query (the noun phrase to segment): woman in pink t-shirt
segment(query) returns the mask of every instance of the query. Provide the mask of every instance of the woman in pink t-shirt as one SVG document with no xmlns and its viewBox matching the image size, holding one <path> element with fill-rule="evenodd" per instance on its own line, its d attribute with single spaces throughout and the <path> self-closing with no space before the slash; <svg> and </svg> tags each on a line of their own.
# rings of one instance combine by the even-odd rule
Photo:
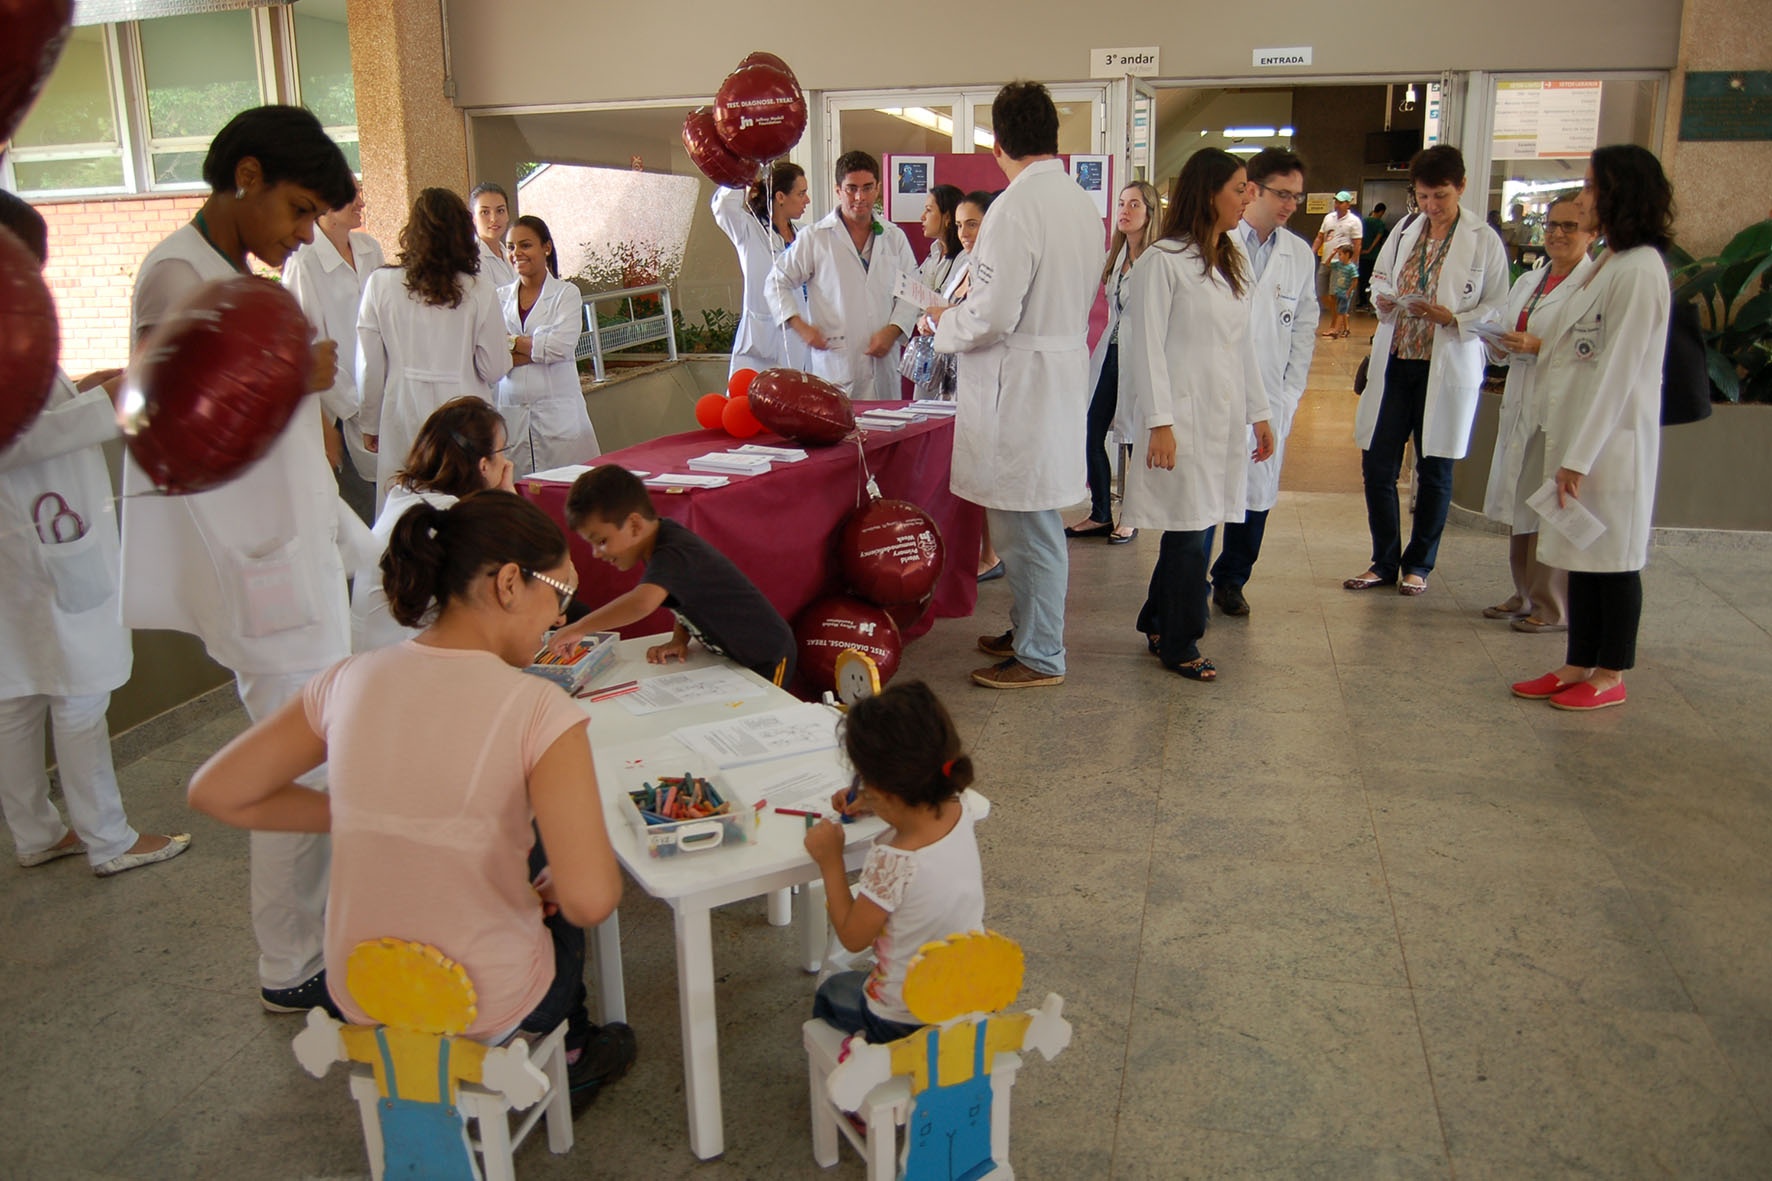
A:
<svg viewBox="0 0 1772 1181">
<path fill-rule="evenodd" d="M 499 1042 L 519 1031 L 543 1034 L 565 1019 L 572 1089 L 582 1096 L 624 1073 L 636 1050 L 626 1025 L 592 1026 L 584 1008 L 584 931 L 610 914 L 620 900 L 620 875 L 604 826 L 583 711 L 557 685 L 522 672 L 571 597 L 576 579 L 559 527 L 533 505 L 510 492 L 486 490 L 446 507 L 415 505 L 394 527 L 381 568 L 390 611 L 401 624 L 425 629 L 413 639 L 348 658 L 313 679 L 300 696 L 229 744 L 196 773 L 189 792 L 192 806 L 230 824 L 260 831 L 331 832 L 333 851 L 324 954 L 333 980 L 341 983 L 344 960 L 359 942 L 389 936 L 431 944 L 464 966 L 476 989 L 479 1009 L 467 1036 Z M 329 765 L 331 797 L 291 781 L 323 761 Z M 369 1023 L 342 985 L 331 993 L 348 1021 Z"/>
</svg>

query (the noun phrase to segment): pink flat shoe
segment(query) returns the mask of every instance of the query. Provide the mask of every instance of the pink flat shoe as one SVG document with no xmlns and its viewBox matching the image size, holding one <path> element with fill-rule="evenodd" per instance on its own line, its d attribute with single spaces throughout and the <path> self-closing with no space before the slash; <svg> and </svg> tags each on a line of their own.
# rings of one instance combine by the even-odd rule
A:
<svg viewBox="0 0 1772 1181">
<path fill-rule="evenodd" d="M 1535 679 L 1512 684 L 1511 690 L 1515 696 L 1529 700 L 1548 700 L 1561 693 L 1585 682 L 1561 682 L 1553 671 Z"/>
<path fill-rule="evenodd" d="M 1597 692 L 1589 682 L 1579 683 L 1551 697 L 1548 701 L 1553 708 L 1581 712 L 1597 710 L 1623 704 L 1626 700 L 1626 689 L 1622 681 L 1606 690 Z"/>
</svg>

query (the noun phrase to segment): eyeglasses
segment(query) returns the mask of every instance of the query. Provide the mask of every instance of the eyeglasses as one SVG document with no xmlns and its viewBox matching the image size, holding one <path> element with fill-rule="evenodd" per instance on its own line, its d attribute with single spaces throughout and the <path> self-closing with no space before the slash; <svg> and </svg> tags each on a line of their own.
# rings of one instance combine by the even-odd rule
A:
<svg viewBox="0 0 1772 1181">
<path fill-rule="evenodd" d="M 1298 204 L 1304 200 L 1305 194 L 1286 190 L 1271 188 L 1258 182 L 1253 182 L 1258 189 L 1273 195 L 1283 204 Z"/>
<path fill-rule="evenodd" d="M 554 590 L 558 596 L 558 609 L 560 614 L 564 614 L 572 600 L 576 591 L 576 587 L 570 586 L 540 572 L 524 568 L 519 568 L 525 576 L 540 582 Z"/>
<path fill-rule="evenodd" d="M 1544 222 L 1544 232 L 1547 237 L 1554 233 L 1569 234 L 1580 232 L 1580 221 L 1548 221 Z"/>
</svg>

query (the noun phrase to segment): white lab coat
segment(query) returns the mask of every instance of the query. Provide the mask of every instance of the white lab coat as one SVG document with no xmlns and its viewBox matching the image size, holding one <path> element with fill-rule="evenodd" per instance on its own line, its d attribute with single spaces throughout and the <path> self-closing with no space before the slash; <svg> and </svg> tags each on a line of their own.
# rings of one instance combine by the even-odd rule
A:
<svg viewBox="0 0 1772 1181">
<path fill-rule="evenodd" d="M 1248 434 L 1247 510 L 1261 512 L 1272 510 L 1277 500 L 1286 439 L 1307 384 L 1321 308 L 1315 297 L 1315 261 L 1308 242 L 1283 226 L 1277 227 L 1265 269 L 1252 288 L 1249 301 L 1250 334 L 1267 402 L 1276 449 L 1269 459 L 1257 463 L 1252 457 L 1255 443 L 1252 429 Z M 1244 248 L 1244 223 L 1231 236 L 1240 248 Z"/>
<path fill-rule="evenodd" d="M 1585 474 L 1577 498 L 1606 525 L 1606 531 L 1585 550 L 1575 548 L 1557 529 L 1541 528 L 1538 555 L 1544 564 L 1576 572 L 1619 572 L 1639 570 L 1647 564 L 1659 460 L 1661 391 L 1671 297 L 1665 261 L 1653 247 L 1642 246 L 1602 259 L 1584 287 L 1571 292 L 1558 317 L 1553 336 L 1541 345 L 1539 379 L 1547 395 L 1545 466 L 1547 477 L 1562 467 Z"/>
<path fill-rule="evenodd" d="M 1121 365 L 1132 395 L 1135 434 L 1121 525 L 1170 531 L 1192 531 L 1245 519 L 1250 424 L 1270 419 L 1270 412 L 1251 333 L 1250 288 L 1239 297 L 1217 271 L 1203 272 L 1201 255 L 1193 245 L 1165 239 L 1145 251 L 1135 265 L 1121 329 Z M 1147 467 L 1151 430 L 1171 425 L 1177 446 L 1174 470 Z"/>
<path fill-rule="evenodd" d="M 1487 345 L 1489 359 L 1508 368 L 1483 510 L 1488 518 L 1508 525 L 1518 532 L 1536 532 L 1536 516 L 1516 496 L 1527 449 L 1535 433 L 1544 426 L 1546 403 L 1536 356 L 1515 356 Z M 1540 300 L 1531 315 L 1527 330 L 1542 339 L 1555 330 L 1560 309 L 1566 305 L 1569 295 L 1580 288 L 1594 268 L 1592 259 L 1584 255 L 1570 274 Z M 1501 325 L 1511 330 L 1550 272 L 1547 263 L 1521 276 L 1513 286 Z"/>
<path fill-rule="evenodd" d="M 1120 326 L 1125 301 L 1129 293 L 1130 271 L 1123 268 L 1124 258 L 1117 260 L 1104 285 L 1108 317 L 1106 326 L 1091 352 L 1087 389 L 1091 399 L 1100 380 L 1107 352 Z M 1119 370 L 1115 418 L 1110 426 L 1109 445 L 1132 442 L 1134 434 L 1130 390 L 1126 382 L 1123 361 Z"/>
<path fill-rule="evenodd" d="M 318 396 L 308 395 L 297 408 L 288 426 L 264 456 L 227 484 L 198 494 L 160 496 L 134 460 L 124 457 L 120 610 L 125 626 L 182 631 L 200 637 L 213 660 L 240 675 L 293 674 L 323 668 L 349 654 L 349 612 L 344 572 L 359 564 L 370 542 L 368 529 L 337 496 L 335 479 L 324 455 Z M 166 238 L 146 257 L 136 276 L 131 335 L 137 340 L 163 312 L 201 283 L 237 273 L 189 224 Z"/>
<path fill-rule="evenodd" d="M 955 494 L 991 509 L 1039 512 L 1074 504 L 1085 495 L 1084 448 L 1077 444 L 1084 431 L 1088 399 L 1088 315 L 1104 259 L 1102 220 L 1090 198 L 1071 178 L 1060 160 L 1029 163 L 993 203 L 974 247 L 968 298 L 940 319 L 934 339 L 937 351 L 958 353 L 957 404 L 950 487 Z"/>
<path fill-rule="evenodd" d="M 894 400 L 902 395 L 898 365 L 902 345 L 896 341 L 881 358 L 868 358 L 865 352 L 871 335 L 890 324 L 896 324 L 907 339 L 921 310 L 894 298 L 892 291 L 899 274 L 917 275 L 919 269 L 904 232 L 891 222 L 881 222 L 882 232 L 874 237 L 870 262 L 865 268 L 838 209 L 799 233 L 794 244 L 776 259 L 765 286 L 774 325 L 782 325 L 798 314 L 822 331 L 833 348 L 808 350 L 806 371 L 833 383 L 857 400 Z M 804 310 L 796 295 L 803 285 L 807 289 Z"/>
<path fill-rule="evenodd" d="M 350 609 L 352 652 L 361 653 L 400 642 L 418 634 L 423 628 L 406 628 L 393 618 L 388 608 L 380 562 L 387 549 L 394 527 L 405 513 L 423 502 L 445 510 L 459 499 L 444 493 L 412 490 L 397 484 L 390 491 L 373 528 L 373 560 L 356 572 L 352 582 Z"/>
<path fill-rule="evenodd" d="M 337 344 L 337 377 L 334 385 L 319 395 L 328 420 L 342 420 L 343 435 L 352 463 L 363 480 L 375 481 L 376 456 L 363 447 L 361 426 L 357 416 L 360 398 L 356 382 L 357 321 L 362 292 L 371 274 L 385 263 L 382 249 L 373 237 L 360 231 L 350 231 L 353 262 L 348 263 L 324 233 L 316 232 L 313 242 L 297 250 L 284 265 L 282 278 L 315 328 L 319 339 L 331 339 Z"/>
<path fill-rule="evenodd" d="M 118 434 L 114 407 L 102 387 L 79 393 L 59 369 L 48 403 L 26 432 L 0 453 L 0 606 L 0 700 L 37 695 L 71 697 L 108 693 L 128 681 L 132 666 L 131 638 L 118 617 L 119 536 L 111 483 L 100 445 Z"/>
<path fill-rule="evenodd" d="M 513 367 L 498 383 L 496 405 L 505 420 L 510 459 L 518 477 L 560 466 L 585 463 L 600 453 L 578 374 L 574 351 L 583 328 L 583 297 L 575 285 L 548 274 L 526 320 L 519 315 L 519 283 L 500 288 L 498 293 L 506 331 L 511 335 L 530 335 L 532 363 Z"/>
<path fill-rule="evenodd" d="M 389 266 L 372 274 L 359 309 L 357 379 L 363 402 L 358 415 L 364 434 L 378 436 L 377 512 L 396 473 L 404 467 L 411 445 L 430 414 L 450 399 L 470 394 L 494 403 L 497 383 L 511 368 L 509 341 L 496 290 L 484 277 L 460 275 L 464 297 L 457 307 L 425 305 L 405 289 L 405 271 Z"/>
<path fill-rule="evenodd" d="M 1505 247 L 1480 216 L 1465 209 L 1458 220 L 1431 299 L 1454 312 L 1455 324 L 1434 329 L 1422 434 L 1422 449 L 1427 456 L 1460 459 L 1466 454 L 1484 373 L 1485 351 L 1482 340 L 1469 330 L 1474 323 L 1498 321 L 1506 300 L 1509 277 Z M 1356 410 L 1354 439 L 1362 451 L 1370 447 L 1384 393 L 1385 375 L 1399 313 L 1394 307 L 1390 313 L 1379 312 L 1379 326 L 1372 344 L 1368 386 Z M 1370 290 L 1376 310 L 1378 297 L 1396 298 L 1395 283 L 1408 256 L 1428 228 L 1428 218 L 1418 216 L 1400 234 L 1394 231 L 1380 251 L 1371 275 Z"/>
<path fill-rule="evenodd" d="M 806 370 L 808 348 L 795 331 L 776 323 L 765 288 L 777 255 L 787 248 L 778 234 L 762 225 L 746 205 L 747 189 L 716 187 L 710 205 L 716 223 L 733 243 L 739 258 L 743 279 L 743 309 L 732 348 L 729 376 L 746 367 L 760 373 L 767 368 L 784 367 Z M 795 291 L 796 311 L 803 319 L 809 318 L 803 291 Z"/>
<path fill-rule="evenodd" d="M 515 269 L 501 249 L 495 249 L 476 235 L 476 242 L 480 259 L 479 278 L 494 289 L 504 286 L 517 280 Z"/>
</svg>

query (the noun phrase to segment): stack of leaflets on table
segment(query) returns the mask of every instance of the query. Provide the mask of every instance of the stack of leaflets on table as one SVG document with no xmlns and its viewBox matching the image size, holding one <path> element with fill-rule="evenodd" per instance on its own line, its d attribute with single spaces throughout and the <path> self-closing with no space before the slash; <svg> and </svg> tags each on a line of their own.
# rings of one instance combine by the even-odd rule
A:
<svg viewBox="0 0 1772 1181">
<path fill-rule="evenodd" d="M 713 452 L 687 460 L 687 466 L 694 471 L 732 475 L 754 475 L 766 473 L 772 469 L 772 460 L 766 456 L 733 452 Z"/>
<path fill-rule="evenodd" d="M 665 473 L 647 478 L 643 481 L 648 487 L 684 489 L 709 489 L 723 487 L 729 484 L 729 479 L 725 475 Z"/>
<path fill-rule="evenodd" d="M 954 417 L 957 411 L 957 403 L 951 400 L 941 399 L 927 399 L 914 402 L 908 409 L 920 417 L 924 418 L 941 417 Z"/>
<path fill-rule="evenodd" d="M 572 694 L 577 694 L 593 678 L 605 670 L 614 662 L 620 637 L 616 632 L 593 632 L 582 639 L 578 648 L 568 656 L 556 656 L 549 650 L 548 637 L 544 637 L 543 646 L 524 671 L 550 679 Z"/>
<path fill-rule="evenodd" d="M 865 412 L 856 416 L 856 422 L 858 426 L 868 430 L 879 431 L 893 431 L 901 429 L 910 424 L 910 420 L 903 419 L 877 412 Z"/>
<path fill-rule="evenodd" d="M 778 447 L 752 443 L 748 443 L 732 450 L 729 454 L 757 455 L 766 457 L 773 462 L 796 463 L 808 458 L 808 452 L 802 448 Z"/>
</svg>

